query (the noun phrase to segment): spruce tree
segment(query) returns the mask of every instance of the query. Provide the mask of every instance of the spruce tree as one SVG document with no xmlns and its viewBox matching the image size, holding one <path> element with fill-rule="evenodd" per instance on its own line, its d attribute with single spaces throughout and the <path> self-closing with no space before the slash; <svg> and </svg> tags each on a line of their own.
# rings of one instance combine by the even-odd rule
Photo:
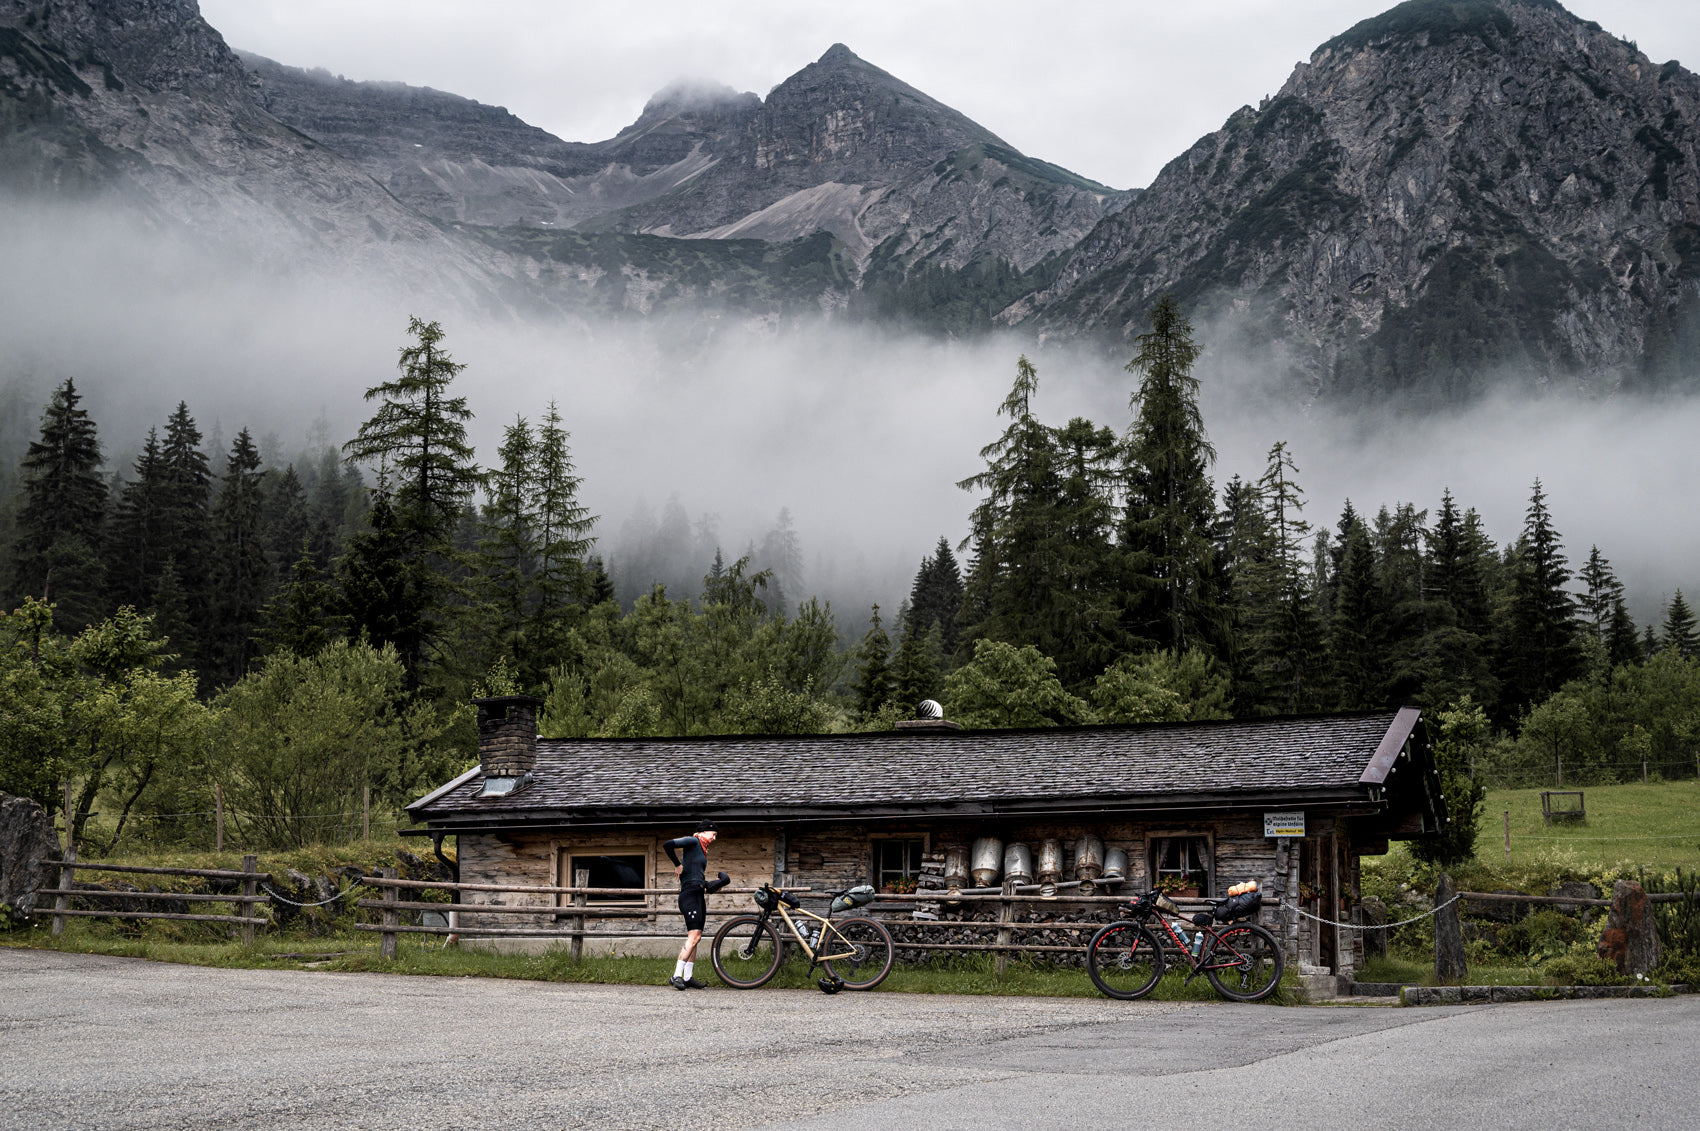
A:
<svg viewBox="0 0 1700 1131">
<path fill-rule="evenodd" d="M 157 429 L 150 428 L 141 453 L 133 466 L 135 479 L 122 487 L 106 546 L 107 556 L 106 573 L 111 601 L 116 606 L 129 605 L 140 609 L 148 604 L 167 552 L 164 547 L 163 483 L 164 471 Z"/>
<path fill-rule="evenodd" d="M 1637 626 L 1628 611 L 1623 599 L 1619 598 L 1614 603 L 1606 635 L 1605 645 L 1609 662 L 1613 670 L 1624 665 L 1642 663 L 1646 658 Z"/>
<path fill-rule="evenodd" d="M 1579 572 L 1578 577 L 1585 587 L 1578 600 L 1582 621 L 1595 638 L 1604 644 L 1615 605 L 1624 599 L 1625 593 L 1623 585 L 1616 577 L 1608 561 L 1600 552 L 1597 545 L 1592 545 L 1587 562 Z"/>
<path fill-rule="evenodd" d="M 214 615 L 206 630 L 207 653 L 205 675 L 217 686 L 227 686 L 242 677 L 260 653 L 256 637 L 261 625 L 261 609 L 271 595 L 271 565 L 266 550 L 263 517 L 265 508 L 260 457 L 247 429 L 242 429 L 231 446 L 212 517 L 215 553 L 210 607 Z"/>
<path fill-rule="evenodd" d="M 1150 330 L 1138 337 L 1139 351 L 1126 368 L 1142 378 L 1130 403 L 1136 414 L 1127 442 L 1123 486 L 1127 502 L 1120 533 L 1130 597 L 1123 617 L 1128 636 L 1177 653 L 1196 646 L 1221 654 L 1221 598 L 1210 535 L 1214 513 L 1214 493 L 1207 472 L 1216 455 L 1206 438 L 1198 403 L 1198 382 L 1191 370 L 1199 352 L 1189 324 L 1172 296 L 1164 296 L 1150 313 Z"/>
<path fill-rule="evenodd" d="M 891 670 L 895 701 L 902 712 L 913 712 L 922 700 L 939 696 L 942 692 L 942 636 L 939 626 L 935 621 L 922 632 L 906 631 L 898 648 Z"/>
<path fill-rule="evenodd" d="M 782 507 L 777 515 L 774 527 L 765 535 L 756 559 L 758 564 L 773 575 L 773 594 L 772 607 L 783 615 L 789 615 L 792 605 L 803 592 L 803 556 L 799 538 L 794 527 L 792 515 L 788 508 Z"/>
<path fill-rule="evenodd" d="M 563 429 L 556 402 L 551 401 L 539 429 L 536 456 L 536 575 L 537 610 L 533 636 L 540 649 L 540 662 L 549 662 L 556 640 L 563 629 L 563 613 L 576 601 L 595 605 L 582 591 L 585 585 L 584 559 L 596 540 L 590 535 L 597 520 L 579 500 L 582 478 L 576 475 L 569 444 L 570 433 Z"/>
<path fill-rule="evenodd" d="M 398 378 L 367 389 L 366 400 L 379 402 L 379 408 L 344 447 L 345 458 L 380 468 L 379 492 L 387 494 L 392 526 L 384 539 L 393 539 L 406 579 L 388 605 L 389 613 L 417 617 L 418 623 L 395 627 L 390 639 L 397 645 L 411 684 L 416 684 L 447 626 L 450 598 L 458 589 L 461 554 L 457 549 L 473 492 L 482 479 L 466 437 L 466 422 L 472 418 L 464 397 L 451 396 L 449 386 L 462 369 L 440 345 L 444 335 L 439 323 L 410 318 L 408 332 L 415 340 L 400 350 Z"/>
<path fill-rule="evenodd" d="M 262 610 L 262 637 L 269 652 L 286 651 L 300 657 L 312 657 L 337 638 L 335 617 L 331 610 L 335 599 L 334 591 L 323 579 L 309 540 L 303 538 L 298 555 L 291 568 L 289 580 L 278 588 L 272 599 Z"/>
<path fill-rule="evenodd" d="M 478 556 L 482 598 L 490 610 L 496 654 L 517 662 L 526 651 L 520 640 L 527 622 L 536 609 L 534 582 L 537 566 L 536 439 L 527 420 L 520 417 L 504 428 L 503 441 L 497 450 L 498 462 L 486 478 L 487 499 L 483 508 Z"/>
<path fill-rule="evenodd" d="M 173 559 L 198 632 L 204 635 L 212 602 L 208 589 L 212 557 L 210 523 L 213 477 L 207 455 L 201 448 L 202 436 L 185 403 L 181 401 L 167 421 L 161 456 L 163 466 L 161 558 Z M 197 654 L 184 652 L 185 659 L 194 662 Z"/>
<path fill-rule="evenodd" d="M 1438 707 L 1471 695 L 1476 702 L 1492 702 L 1497 696 L 1498 681 L 1491 667 L 1491 615 L 1484 564 L 1490 556 L 1490 548 L 1481 530 L 1479 516 L 1473 509 L 1461 513 L 1450 490 L 1446 489 L 1434 527 L 1425 533 L 1426 551 L 1424 581 L 1429 625 L 1423 642 L 1425 678 L 1421 701 L 1425 706 Z"/>
<path fill-rule="evenodd" d="M 1259 706 L 1285 714 L 1318 709 L 1326 679 L 1326 644 L 1311 594 L 1304 555 L 1311 528 L 1303 518 L 1304 493 L 1297 480 L 1298 469 L 1283 440 L 1270 449 L 1264 474 L 1246 499 L 1233 502 L 1236 507 L 1250 506 L 1256 513 L 1255 521 L 1242 516 L 1246 536 L 1262 543 L 1234 547 L 1235 552 L 1249 557 L 1238 569 L 1247 637 L 1244 644 Z"/>
<path fill-rule="evenodd" d="M 1700 654 L 1700 633 L 1697 629 L 1695 616 L 1686 602 L 1679 587 L 1668 606 L 1661 633 L 1661 643 L 1663 648 L 1674 652 L 1685 659 L 1690 659 Z"/>
<path fill-rule="evenodd" d="M 1499 722 L 1504 725 L 1581 673 L 1584 665 L 1572 600 L 1565 588 L 1572 577 L 1540 483 L 1537 478 L 1512 567 L 1509 606 L 1500 641 L 1500 668 L 1504 674 L 1499 703 Z"/>
<path fill-rule="evenodd" d="M 1384 620 L 1376 561 L 1370 533 L 1361 521 L 1354 521 L 1347 531 L 1336 586 L 1330 637 L 1335 703 L 1343 711 L 1385 707 L 1381 666 Z"/>
<path fill-rule="evenodd" d="M 964 584 L 958 564 L 947 539 L 941 536 L 933 555 L 923 560 L 913 582 L 910 594 L 908 615 L 903 626 L 904 634 L 924 634 L 932 627 L 938 627 L 944 662 L 954 655 L 958 641 L 958 618 L 963 599 Z"/>
<path fill-rule="evenodd" d="M 380 648 L 385 644 L 394 645 L 399 655 L 420 655 L 425 648 L 421 633 L 426 621 L 426 594 L 419 586 L 420 571 L 410 568 L 406 540 L 387 494 L 380 491 L 373 499 L 366 528 L 350 538 L 337 564 L 337 587 L 342 597 L 337 611 L 346 621 L 349 638 Z"/>
<path fill-rule="evenodd" d="M 1380 665 L 1384 671 L 1382 700 L 1392 705 L 1421 701 L 1423 689 L 1431 679 L 1434 658 L 1426 648 L 1433 623 L 1425 578 L 1426 560 L 1423 551 L 1426 511 L 1418 511 L 1411 503 L 1397 503 L 1391 512 L 1384 508 L 1378 513 L 1374 535 L 1381 591 L 1380 604 L 1384 615 Z"/>
<path fill-rule="evenodd" d="M 108 491 L 98 470 L 102 457 L 95 424 L 83 408 L 71 378 L 56 390 L 43 415 L 39 440 L 32 441 L 21 463 L 24 500 L 17 519 L 11 587 L 14 607 L 29 595 L 56 605 L 55 624 L 61 631 L 74 632 L 103 618 L 106 604 L 105 572 L 101 558 L 107 518 Z"/>
<path fill-rule="evenodd" d="M 890 641 L 881 624 L 878 604 L 872 606 L 871 626 L 861 642 L 857 677 L 854 686 L 858 710 L 865 719 L 874 717 L 891 701 L 894 689 L 892 682 Z"/>
</svg>

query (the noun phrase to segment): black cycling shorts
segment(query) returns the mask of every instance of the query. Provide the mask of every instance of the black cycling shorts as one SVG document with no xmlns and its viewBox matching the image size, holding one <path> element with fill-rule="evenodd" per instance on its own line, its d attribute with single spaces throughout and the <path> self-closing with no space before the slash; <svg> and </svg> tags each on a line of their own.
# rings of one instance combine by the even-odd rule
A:
<svg viewBox="0 0 1700 1131">
<path fill-rule="evenodd" d="M 706 916 L 706 892 L 700 887 L 681 889 L 678 899 L 678 905 L 683 916 L 687 931 L 700 931 L 704 929 Z"/>
</svg>

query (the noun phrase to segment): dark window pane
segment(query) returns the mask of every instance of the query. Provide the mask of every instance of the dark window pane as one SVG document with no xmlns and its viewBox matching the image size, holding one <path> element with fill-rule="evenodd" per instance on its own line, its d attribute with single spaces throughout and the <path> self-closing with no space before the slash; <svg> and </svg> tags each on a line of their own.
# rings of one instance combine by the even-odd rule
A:
<svg viewBox="0 0 1700 1131">
<path fill-rule="evenodd" d="M 627 888 L 642 889 L 645 885 L 645 858 L 642 854 L 593 856 L 577 855 L 571 858 L 569 876 L 581 870 L 589 871 L 589 888 Z M 589 903 L 608 902 L 628 902 L 642 899 L 641 894 L 635 893 L 628 897 L 613 895 L 594 895 L 587 897 Z M 569 882 L 566 886 L 576 886 Z"/>
</svg>

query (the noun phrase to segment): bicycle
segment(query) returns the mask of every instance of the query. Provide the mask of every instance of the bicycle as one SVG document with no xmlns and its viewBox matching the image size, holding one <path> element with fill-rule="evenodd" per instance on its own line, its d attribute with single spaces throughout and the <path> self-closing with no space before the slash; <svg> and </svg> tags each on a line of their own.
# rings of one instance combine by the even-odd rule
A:
<svg viewBox="0 0 1700 1131">
<path fill-rule="evenodd" d="M 857 916 L 833 922 L 831 912 L 871 902 L 873 890 L 865 885 L 834 892 L 825 917 L 801 908 L 798 899 L 787 891 L 764 883 L 754 894 L 759 913 L 739 916 L 725 923 L 715 935 L 711 948 L 711 959 L 718 977 L 731 988 L 746 989 L 761 987 L 776 975 L 785 957 L 784 945 L 772 918 L 776 913 L 795 943 L 810 957 L 809 974 L 820 964 L 828 974 L 816 982 L 823 991 L 832 995 L 843 989 L 870 990 L 880 984 L 892 969 L 894 948 L 887 928 L 873 919 Z"/>
<path fill-rule="evenodd" d="M 1129 919 L 1112 923 L 1096 931 L 1088 945 L 1087 968 L 1092 981 L 1106 996 L 1131 1001 L 1150 993 L 1166 971 L 1162 944 L 1147 922 L 1154 917 L 1188 970 L 1186 985 L 1202 972 L 1218 994 L 1232 1001 L 1253 1002 L 1269 997 L 1279 985 L 1286 959 L 1275 935 L 1256 923 L 1229 921 L 1256 912 L 1261 900 L 1242 897 L 1213 901 L 1212 911 L 1197 915 L 1191 921 L 1201 934 L 1196 955 L 1168 918 L 1182 919 L 1179 909 L 1155 889 L 1129 902 Z M 1218 912 L 1225 924 L 1217 930 Z"/>
</svg>

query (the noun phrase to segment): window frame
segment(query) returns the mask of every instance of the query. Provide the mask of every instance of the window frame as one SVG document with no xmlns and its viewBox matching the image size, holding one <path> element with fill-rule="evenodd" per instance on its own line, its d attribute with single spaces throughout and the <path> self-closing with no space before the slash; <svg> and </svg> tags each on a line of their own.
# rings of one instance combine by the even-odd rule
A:
<svg viewBox="0 0 1700 1131">
<path fill-rule="evenodd" d="M 637 845 L 585 846 L 562 845 L 558 849 L 558 887 L 571 887 L 577 858 L 587 860 L 598 857 L 635 857 L 641 860 L 641 881 L 632 898 L 613 896 L 586 896 L 583 906 L 571 902 L 575 897 L 564 894 L 558 895 L 560 909 L 572 912 L 579 908 L 650 907 L 650 899 L 645 889 L 650 888 L 653 871 L 653 853 L 649 847 Z"/>
<path fill-rule="evenodd" d="M 1202 873 L 1204 880 L 1200 887 L 1199 897 L 1210 897 L 1215 889 L 1215 868 L 1216 858 L 1213 833 L 1207 830 L 1189 829 L 1166 829 L 1149 832 L 1146 838 L 1145 862 L 1148 870 L 1148 888 L 1156 888 L 1165 876 Z M 1202 850 L 1202 861 L 1193 856 L 1194 867 L 1160 868 L 1160 852 L 1171 841 L 1187 842 L 1186 850 Z"/>
<path fill-rule="evenodd" d="M 887 881 L 881 869 L 881 858 L 886 846 L 901 843 L 918 846 L 913 871 L 905 870 L 892 876 L 913 876 L 918 882 L 923 870 L 926 856 L 930 849 L 930 834 L 923 832 L 911 833 L 872 834 L 869 839 L 869 881 L 877 892 L 883 892 Z"/>
</svg>

